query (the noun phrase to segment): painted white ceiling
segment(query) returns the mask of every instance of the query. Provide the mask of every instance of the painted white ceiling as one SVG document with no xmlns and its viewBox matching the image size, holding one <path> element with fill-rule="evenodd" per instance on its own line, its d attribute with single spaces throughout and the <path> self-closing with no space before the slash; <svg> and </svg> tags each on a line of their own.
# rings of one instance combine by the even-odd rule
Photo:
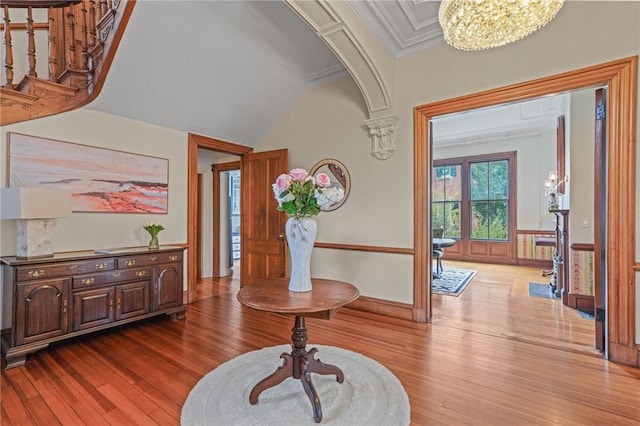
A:
<svg viewBox="0 0 640 426">
<path fill-rule="evenodd" d="M 464 145 L 536 135 L 546 130 L 555 130 L 557 125 L 557 116 L 562 115 L 569 116 L 570 106 L 570 94 L 566 93 L 553 96 L 546 96 L 525 101 L 477 109 L 470 111 L 437 117 L 433 121 L 433 140 L 435 145 L 443 146 Z"/>
<path fill-rule="evenodd" d="M 166 1 L 138 0 L 101 93 L 87 108 L 179 130 L 197 133 L 253 147 L 279 118 L 289 110 L 308 86 L 346 75 L 346 71 L 334 54 L 289 7 L 280 0 L 246 1 Z M 394 1 L 351 1 L 352 5 L 395 56 L 443 42 L 436 17 L 439 1 Z"/>
<path fill-rule="evenodd" d="M 396 58 L 412 54 L 437 45 L 444 43 L 443 33 L 438 20 L 439 0 L 405 0 L 395 1 L 385 0 L 383 1 L 350 1 L 349 3 L 366 24 L 373 31 L 386 47 Z"/>
</svg>

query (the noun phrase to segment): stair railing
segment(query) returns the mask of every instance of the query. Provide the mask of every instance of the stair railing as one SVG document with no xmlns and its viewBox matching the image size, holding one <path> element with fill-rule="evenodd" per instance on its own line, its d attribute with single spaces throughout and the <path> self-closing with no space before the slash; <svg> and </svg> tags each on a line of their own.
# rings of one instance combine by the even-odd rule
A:
<svg viewBox="0 0 640 426">
<path fill-rule="evenodd" d="M 2 33 L 3 61 L 2 86 L 0 90 L 0 124 L 4 125 L 72 110 L 87 104 L 97 96 L 102 87 L 118 45 L 135 4 L 134 0 L 1 0 L 2 22 L 0 26 Z M 25 31 L 26 35 L 22 49 L 15 50 L 14 45 L 19 33 Z M 17 65 L 21 65 L 24 76 L 19 81 L 15 81 Z M 40 22 L 34 22 L 34 13 L 39 16 Z M 37 62 L 44 54 L 47 61 Z M 46 53 L 36 50 L 43 47 Z M 46 31 L 46 41 L 41 37 Z"/>
</svg>

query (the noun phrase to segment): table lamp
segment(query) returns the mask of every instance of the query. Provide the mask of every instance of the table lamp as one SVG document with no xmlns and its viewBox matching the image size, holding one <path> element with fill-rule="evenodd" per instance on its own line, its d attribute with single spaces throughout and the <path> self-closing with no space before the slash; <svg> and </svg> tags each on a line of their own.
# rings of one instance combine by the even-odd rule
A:
<svg viewBox="0 0 640 426">
<path fill-rule="evenodd" d="M 64 191 L 38 188 L 16 187 L 14 188 L 0 188 L 0 219 L 17 219 L 17 249 L 16 257 L 23 259 L 53 257 L 53 234 L 54 218 L 71 216 L 71 193 Z"/>
</svg>

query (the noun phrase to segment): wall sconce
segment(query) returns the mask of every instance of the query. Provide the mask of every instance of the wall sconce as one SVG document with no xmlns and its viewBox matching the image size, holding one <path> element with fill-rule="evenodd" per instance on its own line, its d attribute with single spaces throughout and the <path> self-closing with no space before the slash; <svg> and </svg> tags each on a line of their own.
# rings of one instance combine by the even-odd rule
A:
<svg viewBox="0 0 640 426">
<path fill-rule="evenodd" d="M 16 257 L 22 259 L 53 257 L 53 234 L 54 218 L 71 216 L 71 196 L 70 192 L 48 189 L 18 187 L 16 188 L 0 188 L 0 219 L 17 219 L 17 249 Z"/>
<path fill-rule="evenodd" d="M 548 197 L 548 210 L 555 210 L 559 208 L 559 200 L 558 187 L 563 183 L 568 182 L 568 176 L 565 176 L 563 180 L 559 180 L 558 171 L 549 171 L 547 179 L 544 181 L 545 191 L 545 196 Z"/>
</svg>

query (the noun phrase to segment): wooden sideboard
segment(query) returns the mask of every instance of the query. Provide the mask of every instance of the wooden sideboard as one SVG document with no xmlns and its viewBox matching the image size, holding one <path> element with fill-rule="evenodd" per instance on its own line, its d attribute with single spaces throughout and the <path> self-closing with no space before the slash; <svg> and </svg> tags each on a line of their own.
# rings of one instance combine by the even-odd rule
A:
<svg viewBox="0 0 640 426">
<path fill-rule="evenodd" d="M 110 250 L 99 253 L 93 251 L 61 253 L 50 258 L 25 260 L 14 257 L 4 257 L 0 259 L 4 270 L 3 309 L 11 311 L 11 329 L 2 335 L 2 352 L 6 359 L 6 369 L 23 365 L 28 354 L 47 347 L 51 343 L 162 314 L 173 315 L 177 319 L 184 319 L 186 309 L 183 304 L 183 247 L 162 246 L 159 250 L 149 251 L 146 247 Z"/>
</svg>

